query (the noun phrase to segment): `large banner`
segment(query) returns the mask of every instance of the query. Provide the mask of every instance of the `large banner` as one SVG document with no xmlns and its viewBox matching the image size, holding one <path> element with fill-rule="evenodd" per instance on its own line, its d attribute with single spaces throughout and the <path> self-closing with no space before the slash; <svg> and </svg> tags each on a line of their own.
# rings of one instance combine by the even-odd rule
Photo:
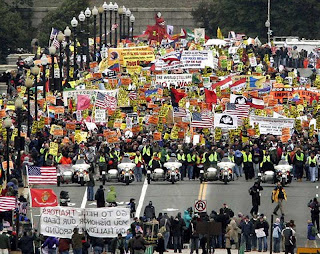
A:
<svg viewBox="0 0 320 254">
<path fill-rule="evenodd" d="M 112 90 L 92 90 L 80 89 L 78 90 L 74 90 L 64 91 L 63 94 L 64 106 L 68 106 L 68 98 L 71 98 L 76 99 L 78 95 L 86 95 L 90 96 L 90 98 L 94 97 L 95 98 L 98 92 L 99 92 L 106 95 L 114 97 L 117 97 L 118 89 Z"/>
<path fill-rule="evenodd" d="M 85 209 L 85 220 L 86 230 L 89 235 L 95 237 L 104 237 L 102 238 L 111 237 L 116 237 L 120 233 L 125 236 L 128 228 L 130 228 L 130 208 L 114 207 L 112 208 L 89 208 Z"/>
<path fill-rule="evenodd" d="M 219 114 L 215 113 L 217 114 L 214 114 L 214 128 L 218 128 L 217 127 L 224 129 L 236 129 L 238 126 L 238 120 L 237 116 L 227 114 L 223 113 Z"/>
<path fill-rule="evenodd" d="M 73 229 L 76 227 L 80 229 L 81 233 L 84 228 L 84 213 L 83 209 L 78 208 L 60 207 L 42 207 L 40 214 L 41 214 L 40 221 L 40 233 L 46 236 L 52 236 L 62 238 L 71 238 L 73 233 Z"/>
<path fill-rule="evenodd" d="M 288 118 L 275 118 L 269 117 L 251 116 L 250 119 L 250 123 L 253 127 L 255 122 L 259 124 L 260 134 L 265 134 L 282 135 L 282 129 L 285 128 L 289 128 L 291 131 L 294 127 L 294 119 Z"/>
<path fill-rule="evenodd" d="M 159 85 L 163 87 L 168 87 L 169 85 L 173 85 L 177 86 L 182 87 L 186 86 L 192 83 L 192 74 L 164 74 L 162 75 L 156 75 L 156 79 L 155 81 L 156 85 Z"/>
<path fill-rule="evenodd" d="M 125 235 L 128 228 L 130 228 L 130 209 L 125 207 L 88 208 L 84 209 L 79 208 L 59 207 L 41 207 L 40 228 L 40 233 L 46 236 L 52 236 L 62 238 L 71 238 L 75 227 L 79 228 L 81 233 L 85 229 L 90 236 L 105 238 L 108 237 L 116 237 L 118 233 Z"/>
</svg>

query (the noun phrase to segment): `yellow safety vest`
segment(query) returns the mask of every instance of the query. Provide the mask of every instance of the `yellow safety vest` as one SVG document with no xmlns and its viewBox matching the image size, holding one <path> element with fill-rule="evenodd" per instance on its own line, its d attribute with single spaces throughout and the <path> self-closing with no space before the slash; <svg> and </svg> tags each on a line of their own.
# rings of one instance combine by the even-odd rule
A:
<svg viewBox="0 0 320 254">
<path fill-rule="evenodd" d="M 297 153 L 296 155 L 296 159 L 299 161 L 303 161 L 304 159 L 304 154 L 302 153 L 301 152 L 300 157 Z"/>
<path fill-rule="evenodd" d="M 212 153 L 214 154 L 210 154 L 209 159 L 210 162 L 217 162 L 218 161 L 218 157 L 217 152 Z"/>
<path fill-rule="evenodd" d="M 260 167 L 264 166 L 263 165 L 263 163 L 267 162 L 271 162 L 271 159 L 269 154 L 268 156 L 264 156 L 263 160 L 260 164 Z"/>
<path fill-rule="evenodd" d="M 310 157 L 308 157 L 308 164 L 311 164 L 313 162 L 315 165 L 316 163 L 316 157 L 313 158 L 313 159 Z"/>
<path fill-rule="evenodd" d="M 228 156 L 229 160 L 232 162 L 234 162 L 234 156 Z"/>
<path fill-rule="evenodd" d="M 143 147 L 142 154 L 143 155 L 147 154 L 145 155 L 150 156 L 151 156 L 151 152 L 150 147 L 145 147 L 147 146 Z"/>
<path fill-rule="evenodd" d="M 250 153 L 248 157 L 246 153 L 243 153 L 243 160 L 244 164 L 246 162 L 252 162 L 252 154 Z"/>
<path fill-rule="evenodd" d="M 188 163 L 195 162 L 196 158 L 196 156 L 195 155 L 191 156 L 191 154 L 187 154 L 187 161 Z"/>
<path fill-rule="evenodd" d="M 152 158 L 149 162 L 149 166 L 151 167 L 153 162 L 153 160 Z M 160 167 L 162 167 L 162 165 L 159 159 L 158 163 L 159 161 Z"/>
<path fill-rule="evenodd" d="M 99 161 L 100 162 L 106 162 L 105 157 L 104 156 L 100 156 Z"/>
<path fill-rule="evenodd" d="M 138 164 L 139 162 L 142 163 L 142 158 L 141 153 L 139 156 L 135 156 L 135 164 Z"/>
<path fill-rule="evenodd" d="M 179 161 L 183 161 L 184 163 L 185 159 L 185 155 L 184 154 L 180 155 L 182 154 L 177 154 L 177 158 Z"/>
<path fill-rule="evenodd" d="M 58 164 L 59 163 L 63 156 L 61 155 L 59 156 L 55 156 L 55 160 Z"/>
</svg>

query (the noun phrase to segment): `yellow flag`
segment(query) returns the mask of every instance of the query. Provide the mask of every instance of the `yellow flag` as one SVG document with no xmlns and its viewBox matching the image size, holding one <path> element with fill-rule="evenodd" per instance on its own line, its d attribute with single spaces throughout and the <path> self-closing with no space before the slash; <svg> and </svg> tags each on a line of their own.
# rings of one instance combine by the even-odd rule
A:
<svg viewBox="0 0 320 254">
<path fill-rule="evenodd" d="M 221 31 L 220 27 L 218 27 L 217 30 L 217 37 L 218 39 L 222 39 L 223 41 L 224 38 Z"/>
</svg>

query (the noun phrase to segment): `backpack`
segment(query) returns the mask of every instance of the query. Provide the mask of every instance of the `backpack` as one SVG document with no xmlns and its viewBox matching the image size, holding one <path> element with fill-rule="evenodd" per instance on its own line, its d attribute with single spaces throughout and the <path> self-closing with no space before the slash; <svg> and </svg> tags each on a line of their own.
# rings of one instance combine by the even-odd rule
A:
<svg viewBox="0 0 320 254">
<path fill-rule="evenodd" d="M 315 237 L 316 236 L 318 232 L 315 226 L 312 226 L 311 231 L 311 236 Z"/>
<path fill-rule="evenodd" d="M 272 237 L 277 238 L 281 237 L 279 235 L 281 231 L 280 230 L 279 226 L 275 226 L 273 230 Z"/>
</svg>

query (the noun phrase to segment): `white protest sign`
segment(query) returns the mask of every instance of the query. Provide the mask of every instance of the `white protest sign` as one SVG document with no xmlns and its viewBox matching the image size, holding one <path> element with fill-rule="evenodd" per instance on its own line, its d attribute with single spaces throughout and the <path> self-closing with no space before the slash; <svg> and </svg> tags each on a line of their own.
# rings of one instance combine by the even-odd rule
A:
<svg viewBox="0 0 320 254">
<path fill-rule="evenodd" d="M 194 69 L 204 68 L 207 66 L 213 68 L 213 56 L 211 51 L 207 51 L 203 50 L 204 51 L 195 50 L 191 50 L 193 51 L 184 51 L 182 52 L 180 62 L 185 66 L 182 68 L 189 69 Z"/>
<path fill-rule="evenodd" d="M 195 42 L 197 43 L 202 39 L 204 42 L 205 36 L 205 28 L 195 28 L 194 30 Z"/>
<path fill-rule="evenodd" d="M 294 121 L 296 120 L 289 118 L 277 118 L 269 117 L 251 116 L 250 119 L 250 123 L 253 127 L 255 122 L 256 123 L 260 124 L 259 125 L 260 134 L 270 134 L 268 133 L 275 135 L 282 135 L 282 129 L 285 128 L 290 128 L 291 131 L 294 127 Z"/>
<path fill-rule="evenodd" d="M 156 85 L 160 85 L 164 87 L 166 87 L 170 85 L 174 85 L 176 86 L 183 87 L 188 85 L 192 83 L 192 74 L 165 74 L 163 75 L 156 75 L 156 79 L 155 81 Z"/>
<path fill-rule="evenodd" d="M 106 122 L 106 110 L 104 109 L 96 109 L 95 112 L 95 122 L 101 123 L 102 122 Z"/>
<path fill-rule="evenodd" d="M 77 98 L 78 95 L 87 95 L 91 98 L 93 95 L 95 98 L 98 93 L 99 92 L 105 95 L 116 97 L 118 92 L 118 89 L 112 90 L 92 90 L 80 89 L 78 90 L 72 90 L 64 91 L 63 94 L 64 106 L 68 106 L 68 98 Z"/>
<path fill-rule="evenodd" d="M 88 234 L 92 237 L 101 237 L 105 238 L 110 237 L 116 237 L 120 232 L 124 237 L 128 228 L 130 228 L 130 209 L 121 207 L 114 207 L 110 208 L 85 208 L 85 218 L 86 230 Z"/>
<path fill-rule="evenodd" d="M 40 233 L 46 236 L 52 236 L 62 238 L 71 238 L 73 231 L 75 227 L 79 228 L 80 232 L 85 228 L 84 220 L 84 216 L 83 209 L 78 208 L 62 207 L 42 207 L 40 214 L 41 214 L 40 221 Z"/>
<path fill-rule="evenodd" d="M 236 129 L 238 125 L 238 120 L 237 116 L 231 115 L 224 113 L 219 114 L 215 113 L 214 116 L 214 128 L 218 128 L 217 127 L 224 129 Z"/>
</svg>

